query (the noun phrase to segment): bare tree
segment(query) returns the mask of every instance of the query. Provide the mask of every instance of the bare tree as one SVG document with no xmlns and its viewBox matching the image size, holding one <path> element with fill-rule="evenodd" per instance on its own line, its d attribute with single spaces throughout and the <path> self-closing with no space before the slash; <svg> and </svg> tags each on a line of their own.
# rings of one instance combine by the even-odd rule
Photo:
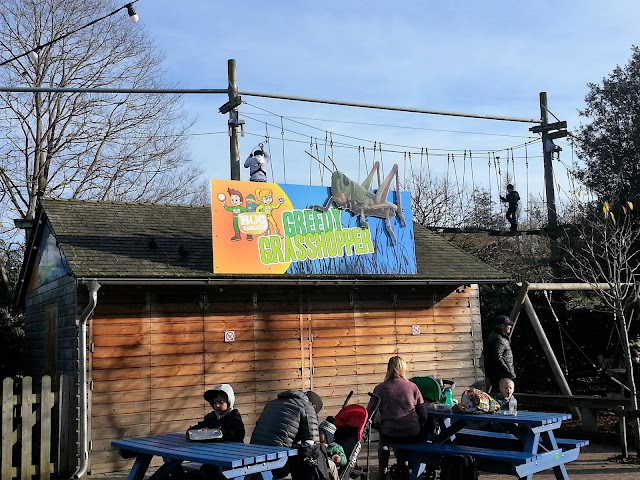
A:
<svg viewBox="0 0 640 480">
<path fill-rule="evenodd" d="M 5 214 L 9 210 L 23 218 L 32 218 L 39 198 L 44 196 L 86 199 L 151 202 L 198 202 L 203 200 L 205 188 L 200 169 L 190 164 L 185 141 L 189 120 L 183 111 L 179 96 L 152 94 L 13 93 L 0 95 L 0 205 Z M 162 59 L 141 26 L 128 23 L 123 11 L 41 49 L 36 60 L 25 55 L 0 68 L 0 82 L 6 86 L 59 87 L 133 87 L 162 88 Z M 61 36 L 121 6 L 109 0 L 0 0 L 0 53 L 4 59 L 12 58 Z"/>
<path fill-rule="evenodd" d="M 633 215 L 633 204 L 629 202 L 613 208 L 605 201 L 601 212 L 596 212 L 589 216 L 584 216 L 576 240 L 568 237 L 564 248 L 567 254 L 566 265 L 579 281 L 591 284 L 605 284 L 607 288 L 599 288 L 594 290 L 606 306 L 612 310 L 619 324 L 620 337 L 626 367 L 632 405 L 634 410 L 638 410 L 638 401 L 629 348 L 629 331 L 633 320 L 638 314 L 640 287 L 637 280 L 640 270 L 638 243 L 640 236 L 640 227 Z M 639 420 L 635 418 L 634 427 L 637 449 L 640 454 L 639 435 Z"/>
<path fill-rule="evenodd" d="M 482 191 L 471 192 L 467 190 L 458 191 L 451 182 L 420 173 L 411 177 L 406 187 L 410 191 L 414 218 L 416 222 L 428 227 L 445 228 L 461 228 L 467 226 L 478 226 L 478 223 L 485 223 L 495 221 L 496 217 L 490 206 L 490 202 L 482 202 L 479 198 L 484 198 Z"/>
</svg>

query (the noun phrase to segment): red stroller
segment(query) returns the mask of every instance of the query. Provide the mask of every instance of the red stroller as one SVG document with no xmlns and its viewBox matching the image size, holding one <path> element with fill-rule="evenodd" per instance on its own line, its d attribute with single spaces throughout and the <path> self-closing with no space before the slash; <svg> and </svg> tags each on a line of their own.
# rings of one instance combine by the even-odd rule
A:
<svg viewBox="0 0 640 480">
<path fill-rule="evenodd" d="M 380 403 L 380 398 L 376 395 L 369 393 L 368 395 L 377 400 L 370 418 L 366 408 L 359 404 L 347 405 L 354 391 L 351 391 L 347 397 L 341 409 L 335 417 L 336 431 L 334 438 L 335 442 L 342 446 L 348 459 L 347 465 L 339 469 L 340 480 L 347 480 L 351 479 L 362 480 L 369 480 L 370 472 L 369 464 L 370 456 L 370 437 L 372 422 Z M 362 468 L 357 465 L 357 458 L 362 448 L 363 439 L 367 441 L 367 446 L 366 467 Z"/>
</svg>

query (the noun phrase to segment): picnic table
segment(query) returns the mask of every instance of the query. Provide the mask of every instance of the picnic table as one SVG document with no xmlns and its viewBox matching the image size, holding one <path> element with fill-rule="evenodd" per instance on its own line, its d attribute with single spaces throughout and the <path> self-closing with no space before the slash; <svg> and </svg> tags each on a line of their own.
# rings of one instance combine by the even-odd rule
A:
<svg viewBox="0 0 640 480">
<path fill-rule="evenodd" d="M 410 478 L 417 480 L 427 465 L 439 465 L 442 456 L 469 455 L 475 458 L 480 471 L 514 475 L 520 478 L 531 479 L 535 473 L 552 468 L 558 480 L 569 480 L 565 464 L 577 459 L 582 446 L 588 445 L 588 441 L 556 438 L 553 430 L 560 428 L 562 421 L 572 418 L 570 414 L 519 411 L 514 415 L 508 415 L 503 412 L 491 414 L 479 414 L 436 411 L 429 410 L 429 417 L 435 428 L 435 433 L 430 440 L 411 444 L 389 444 L 388 446 L 403 451 L 414 464 Z"/>
<path fill-rule="evenodd" d="M 272 470 L 280 468 L 286 464 L 289 457 L 297 454 L 297 450 L 292 448 L 268 446 L 231 442 L 194 442 L 187 440 L 184 433 L 168 433 L 113 441 L 111 445 L 118 449 L 123 458 L 136 458 L 127 480 L 142 480 L 153 457 L 158 456 L 163 458 L 165 463 L 153 474 L 152 478 L 161 480 L 178 471 L 182 472 L 182 462 L 188 462 L 217 466 L 226 479 L 241 479 L 250 474 L 257 474 L 260 479 L 269 480 L 273 479 Z"/>
</svg>

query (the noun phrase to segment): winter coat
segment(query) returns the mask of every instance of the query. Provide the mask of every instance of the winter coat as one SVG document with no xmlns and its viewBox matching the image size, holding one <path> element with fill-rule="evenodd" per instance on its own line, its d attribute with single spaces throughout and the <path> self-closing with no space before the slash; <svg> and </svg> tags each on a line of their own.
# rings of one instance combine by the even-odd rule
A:
<svg viewBox="0 0 640 480">
<path fill-rule="evenodd" d="M 220 417 L 214 412 L 211 412 L 204 417 L 203 421 L 189 428 L 188 431 L 196 429 L 207 428 L 211 429 L 216 428 L 221 429 L 223 436 L 221 440 L 237 442 L 244 442 L 245 428 L 242 420 L 241 415 L 237 409 L 232 409 L 227 411 Z"/>
<path fill-rule="evenodd" d="M 250 443 L 255 444 L 290 447 L 295 443 L 310 440 L 318 443 L 319 439 L 318 419 L 314 408 L 304 392 L 299 390 L 290 390 L 278 394 L 278 398 L 267 403 L 255 426 Z"/>
<path fill-rule="evenodd" d="M 517 411 L 517 402 L 516 398 L 512 395 L 512 397 L 508 400 L 501 394 L 503 393 L 499 393 L 493 397 L 500 404 L 501 410 L 506 410 Z"/>
<path fill-rule="evenodd" d="M 381 434 L 390 437 L 416 437 L 427 419 L 427 411 L 421 393 L 416 384 L 403 378 L 392 378 L 381 383 L 374 388 L 373 393 L 380 398 L 380 406 L 377 414 L 379 421 L 379 430 Z M 372 397 L 367 408 L 370 416 L 372 413 L 376 400 Z"/>
<path fill-rule="evenodd" d="M 485 374 L 491 379 L 492 383 L 496 384 L 503 378 L 516 379 L 513 364 L 513 355 L 508 337 L 499 330 L 495 328 L 489 336 L 485 346 Z"/>
</svg>

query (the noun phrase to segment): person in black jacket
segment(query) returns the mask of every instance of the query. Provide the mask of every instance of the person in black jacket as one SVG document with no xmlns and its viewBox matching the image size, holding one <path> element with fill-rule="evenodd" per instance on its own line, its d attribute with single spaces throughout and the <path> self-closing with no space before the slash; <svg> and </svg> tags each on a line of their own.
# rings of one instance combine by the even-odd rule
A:
<svg viewBox="0 0 640 480">
<path fill-rule="evenodd" d="M 518 192 L 514 190 L 514 186 L 510 184 L 506 186 L 507 192 L 507 196 L 500 196 L 500 200 L 503 202 L 508 203 L 508 208 L 506 214 L 506 219 L 510 222 L 510 231 L 517 231 L 517 216 L 516 214 L 518 203 L 520 199 Z"/>
<path fill-rule="evenodd" d="M 313 444 L 319 441 L 319 424 L 317 414 L 322 408 L 322 399 L 314 391 L 289 390 L 279 393 L 277 398 L 266 404 L 257 422 L 251 437 L 250 443 L 255 444 L 287 447 L 291 447 L 297 443 Z M 288 466 L 283 467 L 285 468 L 272 471 L 274 478 L 283 478 L 288 472 Z"/>
<path fill-rule="evenodd" d="M 202 421 L 191 427 L 186 431 L 205 428 L 212 429 L 216 428 L 221 430 L 223 435 L 221 440 L 237 442 L 244 442 L 245 430 L 241 415 L 238 410 L 234 408 L 235 399 L 235 395 L 231 385 L 227 384 L 216 385 L 213 389 L 207 390 L 204 394 L 204 399 L 212 406 L 213 411 L 207 414 Z"/>
<path fill-rule="evenodd" d="M 245 428 L 241 415 L 238 410 L 234 408 L 235 400 L 235 394 L 230 384 L 220 384 L 204 392 L 204 399 L 211 405 L 213 411 L 207 414 L 202 421 L 190 427 L 187 431 L 187 435 L 190 430 L 205 429 L 220 429 L 222 433 L 222 437 L 219 441 L 244 442 Z M 209 465 L 203 465 L 200 469 L 200 475 L 195 475 L 195 479 L 205 478 L 211 480 L 226 480 L 217 466 Z"/>
<path fill-rule="evenodd" d="M 500 392 L 499 384 L 501 379 L 506 378 L 513 380 L 516 378 L 513 363 L 513 355 L 510 343 L 509 334 L 514 324 L 510 320 L 508 316 L 504 315 L 498 315 L 495 320 L 496 326 L 489 336 L 485 346 L 485 370 L 486 376 L 490 379 L 493 392 Z"/>
</svg>

